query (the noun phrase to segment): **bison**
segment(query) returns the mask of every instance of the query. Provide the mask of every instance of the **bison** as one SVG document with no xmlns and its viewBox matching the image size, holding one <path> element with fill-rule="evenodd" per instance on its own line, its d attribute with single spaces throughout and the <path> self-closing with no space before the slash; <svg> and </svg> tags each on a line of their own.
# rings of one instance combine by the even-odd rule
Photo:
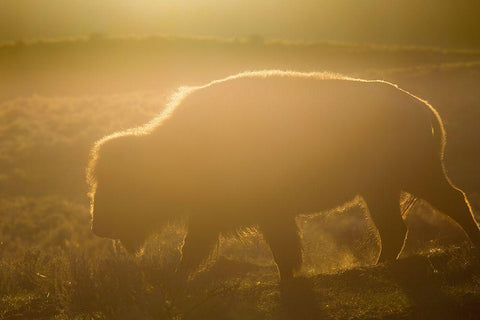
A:
<svg viewBox="0 0 480 320">
<path fill-rule="evenodd" d="M 272 252 L 282 280 L 293 278 L 302 264 L 301 238 L 295 219 L 298 214 L 312 214 L 340 206 L 359 196 L 363 199 L 379 234 L 381 249 L 377 263 L 396 259 L 402 249 L 408 231 L 401 216 L 400 195 L 402 191 L 425 200 L 458 223 L 476 247 L 480 247 L 480 232 L 464 193 L 452 184 L 446 175 L 443 160 L 445 141 L 444 127 L 437 111 L 425 101 L 391 83 L 378 80 L 365 80 L 327 73 L 305 73 L 273 70 L 243 73 L 211 82 L 203 86 L 181 88 L 173 95 L 162 113 L 146 125 L 110 135 L 97 142 L 92 151 L 90 164 L 87 171 L 91 200 L 92 230 L 96 235 L 120 240 L 128 251 L 138 251 L 149 235 L 159 231 L 169 220 L 187 216 L 187 233 L 184 239 L 180 268 L 192 273 L 207 258 L 218 241 L 219 235 L 253 225 L 262 233 Z"/>
</svg>

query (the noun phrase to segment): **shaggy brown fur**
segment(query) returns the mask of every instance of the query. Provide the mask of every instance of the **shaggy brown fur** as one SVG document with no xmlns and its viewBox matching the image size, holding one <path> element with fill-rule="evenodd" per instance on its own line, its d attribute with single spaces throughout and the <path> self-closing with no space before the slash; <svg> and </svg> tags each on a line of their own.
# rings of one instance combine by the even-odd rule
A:
<svg viewBox="0 0 480 320">
<path fill-rule="evenodd" d="M 247 226 L 257 226 L 270 246 L 282 279 L 292 278 L 299 269 L 302 261 L 301 239 L 295 220 L 295 215 L 314 213 L 341 205 L 359 195 L 364 199 L 381 238 L 382 248 L 378 262 L 396 259 L 403 246 L 407 231 L 400 212 L 399 197 L 402 190 L 425 200 L 455 220 L 465 231 L 476 246 L 480 248 L 480 232 L 464 193 L 452 185 L 446 176 L 442 161 L 445 139 L 442 123 L 436 111 L 426 102 L 388 82 L 360 80 L 332 74 L 270 71 L 244 73 L 198 87 L 182 88 L 175 94 L 164 112 L 145 126 L 113 134 L 99 141 L 93 149 L 88 175 L 91 190 L 92 230 L 97 235 L 121 240 L 124 246 L 131 251 L 138 250 L 148 236 L 162 227 L 168 220 L 183 216 L 188 216 L 188 231 L 183 244 L 182 269 L 194 271 L 209 255 L 216 244 L 219 234 Z"/>
</svg>

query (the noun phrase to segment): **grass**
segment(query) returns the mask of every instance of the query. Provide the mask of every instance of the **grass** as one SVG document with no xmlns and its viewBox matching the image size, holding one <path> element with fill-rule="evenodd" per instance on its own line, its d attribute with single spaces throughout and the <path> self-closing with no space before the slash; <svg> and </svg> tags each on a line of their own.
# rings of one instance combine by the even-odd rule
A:
<svg viewBox="0 0 480 320">
<path fill-rule="evenodd" d="M 271 266 L 262 266 L 222 258 L 217 261 L 214 267 L 187 282 L 175 274 L 173 259 L 166 259 L 164 254 L 150 252 L 140 257 L 129 257 L 122 254 L 111 254 L 92 260 L 77 252 L 64 256 L 52 258 L 35 252 L 28 252 L 19 260 L 6 266 L 2 264 L 2 280 L 10 279 L 2 289 L 8 293 L 2 297 L 0 314 L 3 319 L 223 319 L 428 319 L 478 319 L 480 307 L 480 264 L 466 248 L 450 247 L 424 255 L 413 255 L 387 265 L 359 267 L 335 273 L 299 278 L 290 283 L 279 285 L 275 269 Z"/>
<path fill-rule="evenodd" d="M 422 220 L 433 215 L 424 204 L 418 204 L 406 220 L 414 226 L 401 259 L 391 264 L 372 266 L 379 249 L 369 228 L 369 223 L 358 206 L 346 212 L 299 218 L 299 224 L 303 232 L 305 245 L 305 266 L 300 278 L 289 283 L 279 284 L 278 276 L 269 251 L 258 232 L 250 231 L 242 239 L 222 238 L 216 255 L 208 267 L 191 280 L 184 279 L 175 272 L 179 259 L 179 248 L 184 232 L 182 225 L 170 225 L 159 235 L 149 241 L 142 255 L 136 256 L 127 255 L 122 248 L 108 240 L 96 238 L 88 231 L 88 208 L 57 198 L 48 197 L 36 199 L 16 198 L 3 202 L 0 212 L 5 219 L 0 223 L 2 234 L 0 269 L 0 319 L 317 319 L 422 319 L 434 317 L 441 319 L 456 319 L 456 315 L 462 315 L 462 319 L 476 319 L 480 305 L 480 261 L 473 254 L 459 229 L 440 219 Z M 440 230 L 450 237 L 439 240 L 429 240 L 428 230 Z M 424 238 L 417 234 L 420 229 Z"/>
</svg>

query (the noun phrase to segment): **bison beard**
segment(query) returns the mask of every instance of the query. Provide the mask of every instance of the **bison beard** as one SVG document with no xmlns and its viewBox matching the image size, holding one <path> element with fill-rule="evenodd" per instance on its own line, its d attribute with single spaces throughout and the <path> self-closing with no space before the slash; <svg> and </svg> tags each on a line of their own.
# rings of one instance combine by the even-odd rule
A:
<svg viewBox="0 0 480 320">
<path fill-rule="evenodd" d="M 445 173 L 443 162 L 445 135 L 439 115 L 428 103 L 387 82 L 362 80 L 324 73 L 306 73 L 275 71 L 260 71 L 244 73 L 198 87 L 182 88 L 174 95 L 163 113 L 144 126 L 106 136 L 94 146 L 88 172 L 91 200 L 92 228 L 96 235 L 119 239 L 130 252 L 138 251 L 147 237 L 175 218 L 188 217 L 188 229 L 182 249 L 181 269 L 192 273 L 209 256 L 217 243 L 219 234 L 231 232 L 243 227 L 256 226 L 270 247 L 282 279 L 291 279 L 301 267 L 302 259 L 301 239 L 295 220 L 295 215 L 314 213 L 339 206 L 359 196 L 365 201 L 371 218 L 378 230 L 382 248 L 377 262 L 396 259 L 402 248 L 407 232 L 400 210 L 400 192 L 406 192 L 425 200 L 458 223 L 479 249 L 480 245 L 480 232 L 464 193 L 452 185 Z"/>
</svg>

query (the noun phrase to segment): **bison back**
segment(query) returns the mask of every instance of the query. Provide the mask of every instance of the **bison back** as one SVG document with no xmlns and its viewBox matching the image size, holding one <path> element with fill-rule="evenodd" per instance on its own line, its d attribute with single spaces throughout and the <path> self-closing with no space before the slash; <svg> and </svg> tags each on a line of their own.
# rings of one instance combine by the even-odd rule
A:
<svg viewBox="0 0 480 320">
<path fill-rule="evenodd" d="M 346 80 L 285 77 L 243 78 L 226 81 L 193 91 L 183 100 L 170 117 L 146 138 L 152 160 L 170 169 L 157 177 L 164 183 L 178 186 L 183 195 L 189 195 L 199 201 L 236 202 L 244 204 L 277 203 L 304 211 L 316 210 L 358 193 L 361 189 L 386 182 L 393 183 L 404 175 L 424 153 L 431 153 L 435 148 L 432 137 L 431 110 L 418 99 L 387 83 Z"/>
</svg>

